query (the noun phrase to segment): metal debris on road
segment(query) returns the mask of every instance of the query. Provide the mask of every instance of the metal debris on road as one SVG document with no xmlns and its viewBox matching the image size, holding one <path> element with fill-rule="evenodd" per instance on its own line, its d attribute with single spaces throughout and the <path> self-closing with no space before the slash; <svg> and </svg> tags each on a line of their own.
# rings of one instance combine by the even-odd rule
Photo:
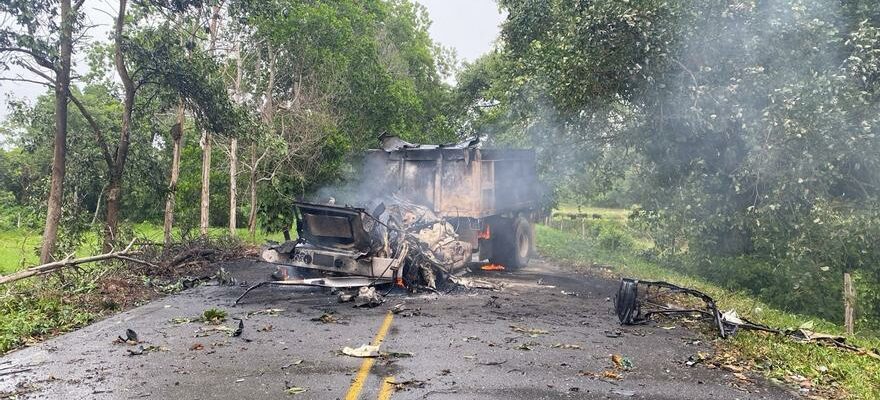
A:
<svg viewBox="0 0 880 400">
<path fill-rule="evenodd" d="M 360 288 L 358 294 L 354 299 L 355 303 L 355 307 L 365 307 L 369 308 L 376 307 L 382 304 L 384 300 L 382 298 L 376 291 L 375 287 L 370 286 L 370 287 L 364 286 Z"/>
<path fill-rule="evenodd" d="M 549 334 L 549 331 L 540 329 L 532 328 L 528 328 L 522 327 L 515 325 L 510 325 L 510 328 L 515 332 L 528 334 L 531 337 L 537 337 L 538 335 L 542 335 Z"/>
<path fill-rule="evenodd" d="M 305 361 L 300 359 L 288 364 L 281 366 L 281 368 L 282 370 L 287 369 L 291 367 L 299 365 L 303 363 Z"/>
<path fill-rule="evenodd" d="M 324 312 L 321 316 L 311 318 L 310 321 L 316 322 L 320 322 L 325 324 L 332 323 L 338 323 L 338 319 L 333 311 Z"/>
<path fill-rule="evenodd" d="M 582 349 L 582 346 L 575 344 L 569 344 L 557 343 L 550 346 L 552 348 L 569 349 L 578 350 Z"/>
<path fill-rule="evenodd" d="M 661 281 L 642 281 L 623 277 L 614 300 L 614 306 L 620 323 L 624 325 L 642 324 L 648 321 L 652 315 L 658 314 L 679 315 L 700 315 L 711 320 L 717 328 L 721 338 L 726 338 L 735 334 L 738 329 L 745 329 L 766 332 L 787 337 L 797 341 L 815 343 L 841 349 L 880 360 L 880 353 L 874 350 L 848 344 L 844 336 L 813 332 L 809 322 L 796 329 L 784 330 L 753 322 L 737 314 L 734 309 L 722 313 L 718 308 L 714 299 L 703 292 Z M 704 303 L 704 308 L 672 307 L 667 300 L 675 294 L 684 294 L 700 300 Z M 675 326 L 662 328 L 672 330 Z M 639 290 L 640 284 L 645 290 Z"/>
<path fill-rule="evenodd" d="M 239 323 L 238 326 L 231 334 L 232 337 L 240 337 L 243 332 L 244 328 L 244 324 L 242 319 L 238 319 Z"/>
<path fill-rule="evenodd" d="M 303 387 L 291 386 L 292 387 L 288 387 L 285 389 L 285 393 L 289 395 L 294 395 L 303 393 L 307 391 L 308 389 Z"/>
</svg>

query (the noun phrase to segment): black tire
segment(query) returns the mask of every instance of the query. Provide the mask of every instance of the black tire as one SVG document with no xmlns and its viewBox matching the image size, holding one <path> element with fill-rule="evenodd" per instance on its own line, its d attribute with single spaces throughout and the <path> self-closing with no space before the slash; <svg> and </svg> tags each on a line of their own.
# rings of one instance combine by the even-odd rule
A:
<svg viewBox="0 0 880 400">
<path fill-rule="evenodd" d="M 533 236 L 531 224 L 524 217 L 518 217 L 512 220 L 506 219 L 498 222 L 493 226 L 491 244 L 492 242 L 492 255 L 489 262 L 496 264 L 500 264 L 511 270 L 514 270 L 525 267 L 529 262 L 533 248 Z"/>
</svg>

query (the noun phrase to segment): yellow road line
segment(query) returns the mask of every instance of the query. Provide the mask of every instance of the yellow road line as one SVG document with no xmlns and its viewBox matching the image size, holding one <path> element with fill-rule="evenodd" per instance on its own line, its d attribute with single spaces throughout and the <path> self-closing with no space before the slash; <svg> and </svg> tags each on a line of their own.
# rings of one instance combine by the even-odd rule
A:
<svg viewBox="0 0 880 400">
<path fill-rule="evenodd" d="M 378 400 L 390 400 L 392 394 L 394 390 L 394 380 L 393 376 L 388 376 L 383 380 L 378 396 Z"/>
<path fill-rule="evenodd" d="M 360 368 L 345 397 L 345 400 L 357 400 L 371 369 L 375 362 L 375 358 L 364 358 Z M 389 330 L 393 319 L 393 314 L 389 311 L 371 344 L 376 347 L 381 344 Z"/>
</svg>

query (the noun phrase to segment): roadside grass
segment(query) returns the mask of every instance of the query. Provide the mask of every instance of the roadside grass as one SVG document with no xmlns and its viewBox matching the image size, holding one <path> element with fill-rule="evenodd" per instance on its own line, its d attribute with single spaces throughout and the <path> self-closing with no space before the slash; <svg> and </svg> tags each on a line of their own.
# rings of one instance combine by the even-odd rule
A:
<svg viewBox="0 0 880 400">
<path fill-rule="evenodd" d="M 811 386 L 815 388 L 809 393 L 830 396 L 835 398 L 868 399 L 880 398 L 880 362 L 870 357 L 820 345 L 799 343 L 785 337 L 757 332 L 741 331 L 729 340 L 716 340 L 717 356 L 778 381 L 794 386 Z M 642 242 L 630 239 L 633 246 L 609 246 L 613 241 L 601 240 L 602 229 L 588 230 L 582 238 L 580 228 L 559 229 L 540 225 L 536 229 L 538 250 L 544 256 L 566 262 L 578 268 L 598 272 L 594 265 L 599 264 L 609 269 L 614 277 L 628 277 L 649 280 L 660 280 L 700 290 L 712 296 L 722 310 L 733 309 L 746 318 L 777 328 L 796 328 L 809 321 L 813 322 L 815 331 L 834 334 L 843 334 L 843 328 L 832 322 L 785 312 L 771 307 L 757 299 L 742 292 L 730 291 L 710 282 L 671 270 L 638 255 Z M 849 342 L 861 347 L 880 348 L 880 339 L 865 337 L 850 337 Z M 622 224 L 617 226 L 619 236 L 632 236 L 632 232 Z M 601 219 L 608 221 L 621 220 L 612 216 L 621 214 L 618 210 Z M 552 221 L 559 225 L 565 228 L 560 221 Z M 611 229 L 604 225 L 605 230 Z"/>
</svg>

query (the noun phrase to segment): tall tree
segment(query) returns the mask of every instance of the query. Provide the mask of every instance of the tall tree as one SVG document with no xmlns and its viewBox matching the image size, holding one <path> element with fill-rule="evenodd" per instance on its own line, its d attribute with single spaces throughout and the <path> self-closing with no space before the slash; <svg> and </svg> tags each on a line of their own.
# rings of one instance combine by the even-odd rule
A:
<svg viewBox="0 0 880 400">
<path fill-rule="evenodd" d="M 68 102 L 70 87 L 71 58 L 74 44 L 73 35 L 79 16 L 79 11 L 84 1 L 78 0 L 73 6 L 70 0 L 61 0 L 58 6 L 59 24 L 55 24 L 55 11 L 53 1 L 17 2 L 3 2 L 0 6 L 0 12 L 14 17 L 16 23 L 11 26 L 4 26 L 0 33 L 0 53 L 12 54 L 14 58 L 13 62 L 24 68 L 33 69 L 21 55 L 35 62 L 40 67 L 50 70 L 54 75 L 47 83 L 55 87 L 55 132 L 53 146 L 53 157 L 50 188 L 47 204 L 47 213 L 40 253 L 40 260 L 43 264 L 51 260 L 57 238 L 58 226 L 61 217 L 66 163 Z M 35 35 L 43 26 L 48 27 L 48 37 L 39 37 Z M 6 59 L 1 65 L 8 69 Z"/>
<path fill-rule="evenodd" d="M 202 134 L 201 145 L 203 150 L 202 173 L 202 182 L 200 204 L 200 232 L 202 236 L 207 236 L 210 223 L 210 177 L 211 173 L 212 137 L 210 131 L 203 129 Z M 209 45 L 208 52 L 213 56 L 215 51 L 220 19 L 220 4 L 213 6 L 213 8 L 209 30 Z"/>
</svg>

